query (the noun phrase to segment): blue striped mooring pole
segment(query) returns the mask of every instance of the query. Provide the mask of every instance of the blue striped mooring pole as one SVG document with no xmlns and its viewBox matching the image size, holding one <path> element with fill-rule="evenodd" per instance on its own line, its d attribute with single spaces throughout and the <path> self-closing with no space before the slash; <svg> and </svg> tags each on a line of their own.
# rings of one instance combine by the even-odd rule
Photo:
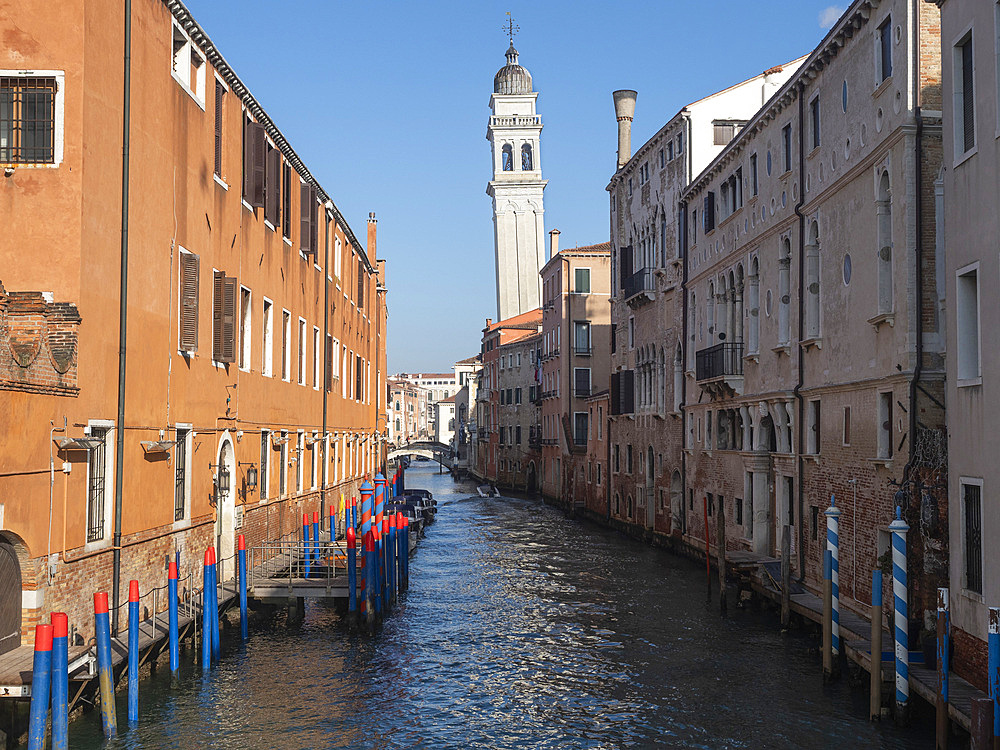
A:
<svg viewBox="0 0 1000 750">
<path fill-rule="evenodd" d="M 355 613 L 357 609 L 357 594 L 356 587 L 357 583 L 356 556 L 356 538 L 355 531 L 349 524 L 345 531 L 345 535 L 347 551 L 348 593 L 348 613 Z"/>
<path fill-rule="evenodd" d="M 303 550 L 305 573 L 305 578 L 309 578 L 311 569 L 310 538 L 310 530 L 308 512 L 303 512 Z"/>
<path fill-rule="evenodd" d="M 397 565 L 396 560 L 397 538 L 396 517 L 396 513 L 390 513 L 388 519 L 388 542 L 386 550 L 387 561 L 386 568 L 387 572 L 388 594 L 388 598 L 390 602 L 395 602 L 397 589 L 396 574 Z"/>
<path fill-rule="evenodd" d="M 219 601 L 218 576 L 218 562 L 214 545 L 210 550 L 211 561 L 210 570 L 211 584 L 210 597 L 212 602 L 211 623 L 211 633 L 212 659 L 213 663 L 219 660 L 221 655 L 220 632 Z"/>
<path fill-rule="evenodd" d="M 312 536 L 313 564 L 318 568 L 320 564 L 321 556 L 319 526 L 319 511 L 313 511 L 312 524 Z"/>
<path fill-rule="evenodd" d="M 127 681 L 128 693 L 127 698 L 128 718 L 129 725 L 133 725 L 138 722 L 139 704 L 138 694 L 139 644 L 139 584 L 137 580 L 131 580 L 129 584 L 129 593 L 128 616 L 129 620 L 128 633 L 128 674 Z"/>
<path fill-rule="evenodd" d="M 403 540 L 402 553 L 403 585 L 404 589 L 408 589 L 409 575 L 408 567 L 409 563 L 409 521 L 408 517 L 404 517 L 403 522 Z"/>
<path fill-rule="evenodd" d="M 248 639 L 247 585 L 247 569 L 245 539 L 245 535 L 241 534 L 238 537 L 238 565 L 239 587 L 239 595 L 241 630 L 241 636 L 244 641 Z"/>
<path fill-rule="evenodd" d="M 112 667 L 112 659 L 110 633 L 110 622 L 107 592 L 97 592 L 94 596 L 95 622 L 95 635 L 97 647 L 97 661 L 99 681 L 102 726 L 105 737 L 110 739 L 117 734 L 117 720 Z"/>
<path fill-rule="evenodd" d="M 989 696 L 993 703 L 993 736 L 995 745 L 1000 737 L 1000 608 L 990 607 L 988 614 L 988 673 L 987 677 Z"/>
<path fill-rule="evenodd" d="M 832 654 L 835 659 L 840 653 L 840 630 L 839 623 L 840 619 L 839 594 L 839 518 L 842 512 L 835 506 L 835 496 L 831 494 L 831 505 L 825 512 L 827 520 L 827 547 L 831 553 L 832 610 Z"/>
<path fill-rule="evenodd" d="M 949 668 L 950 664 L 949 649 L 950 616 L 949 609 L 949 588 L 938 588 L 937 607 L 937 633 L 936 646 L 938 686 L 938 694 L 936 702 L 936 743 L 939 750 L 946 748 L 948 743 L 949 727 L 948 709 L 949 697 Z"/>
<path fill-rule="evenodd" d="M 53 629 L 52 624 L 36 624 L 32 672 L 31 694 L 29 715 L 28 750 L 44 750 L 49 709 L 52 661 Z"/>
<path fill-rule="evenodd" d="M 212 639 L 210 631 L 211 625 L 211 598 L 210 594 L 211 580 L 211 561 L 210 550 L 206 549 L 204 560 L 203 575 L 202 604 L 202 669 L 206 671 L 210 669 L 212 660 Z"/>
<path fill-rule="evenodd" d="M 907 608 L 907 569 L 906 536 L 910 526 L 901 518 L 901 508 L 896 506 L 896 517 L 889 526 L 892 544 L 894 609 L 896 706 L 898 714 L 903 715 L 907 708 L 909 693 L 908 613 Z"/>
<path fill-rule="evenodd" d="M 375 547 L 373 531 L 370 527 L 364 538 L 365 580 L 365 598 L 364 602 L 366 627 L 370 631 L 374 629 L 375 617 L 375 602 L 377 601 L 375 581 L 376 581 Z"/>
<path fill-rule="evenodd" d="M 51 622 L 53 629 L 53 637 L 51 679 L 52 725 L 52 750 L 67 750 L 68 746 L 68 615 L 62 612 L 56 612 L 51 614 Z"/>
<path fill-rule="evenodd" d="M 168 629 L 169 651 L 169 663 L 171 672 L 175 674 L 179 668 L 179 633 L 178 610 L 178 571 L 176 562 L 172 561 L 168 565 Z"/>
</svg>

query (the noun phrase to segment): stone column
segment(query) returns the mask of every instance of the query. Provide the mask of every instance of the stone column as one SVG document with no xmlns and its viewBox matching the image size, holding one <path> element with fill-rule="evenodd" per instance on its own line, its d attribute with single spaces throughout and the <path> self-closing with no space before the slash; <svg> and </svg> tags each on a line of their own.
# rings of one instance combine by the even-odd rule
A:
<svg viewBox="0 0 1000 750">
<path fill-rule="evenodd" d="M 752 548 L 755 553 L 765 555 L 770 553 L 771 526 L 770 511 L 770 500 L 768 492 L 769 456 L 765 453 L 761 453 L 753 457 L 752 464 L 753 524 L 753 535 Z"/>
<path fill-rule="evenodd" d="M 791 258 L 783 257 L 779 259 L 778 310 L 778 344 L 788 345 L 790 337 L 790 323 L 789 319 L 790 297 L 790 270 Z"/>
</svg>

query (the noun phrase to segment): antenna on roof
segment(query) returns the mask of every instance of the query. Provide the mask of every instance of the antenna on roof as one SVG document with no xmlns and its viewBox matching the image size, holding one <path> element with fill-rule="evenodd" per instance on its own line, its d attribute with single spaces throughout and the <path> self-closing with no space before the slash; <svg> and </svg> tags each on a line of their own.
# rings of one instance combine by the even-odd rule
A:
<svg viewBox="0 0 1000 750">
<path fill-rule="evenodd" d="M 508 35 L 511 45 L 513 45 L 513 38 L 519 31 L 519 26 L 515 24 L 509 10 L 506 14 L 508 18 L 507 22 L 502 27 L 505 33 Z"/>
</svg>

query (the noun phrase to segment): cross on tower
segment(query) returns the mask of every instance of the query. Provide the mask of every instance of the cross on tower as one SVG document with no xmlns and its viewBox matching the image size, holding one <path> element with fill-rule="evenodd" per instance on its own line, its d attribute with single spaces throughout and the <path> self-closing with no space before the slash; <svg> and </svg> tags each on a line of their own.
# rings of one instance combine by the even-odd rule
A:
<svg viewBox="0 0 1000 750">
<path fill-rule="evenodd" d="M 502 27 L 505 33 L 508 35 L 511 45 L 513 45 L 513 38 L 519 30 L 519 26 L 515 24 L 510 12 L 507 12 L 508 20 Z"/>
</svg>

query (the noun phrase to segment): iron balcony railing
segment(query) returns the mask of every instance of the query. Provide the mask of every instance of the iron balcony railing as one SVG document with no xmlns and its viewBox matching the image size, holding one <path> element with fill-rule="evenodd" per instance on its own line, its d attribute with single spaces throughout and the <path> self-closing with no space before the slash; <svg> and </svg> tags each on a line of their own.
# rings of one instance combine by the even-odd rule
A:
<svg viewBox="0 0 1000 750">
<path fill-rule="evenodd" d="M 739 341 L 729 343 L 722 343 L 696 352 L 696 380 L 701 381 L 726 376 L 743 376 L 743 344 Z"/>
<path fill-rule="evenodd" d="M 626 299 L 629 299 L 641 293 L 654 291 L 655 287 L 653 269 L 649 268 L 644 268 L 634 273 L 625 280 L 624 289 Z"/>
<path fill-rule="evenodd" d="M 574 354 L 580 356 L 592 356 L 592 347 L 588 344 L 575 344 L 574 347 Z"/>
</svg>

